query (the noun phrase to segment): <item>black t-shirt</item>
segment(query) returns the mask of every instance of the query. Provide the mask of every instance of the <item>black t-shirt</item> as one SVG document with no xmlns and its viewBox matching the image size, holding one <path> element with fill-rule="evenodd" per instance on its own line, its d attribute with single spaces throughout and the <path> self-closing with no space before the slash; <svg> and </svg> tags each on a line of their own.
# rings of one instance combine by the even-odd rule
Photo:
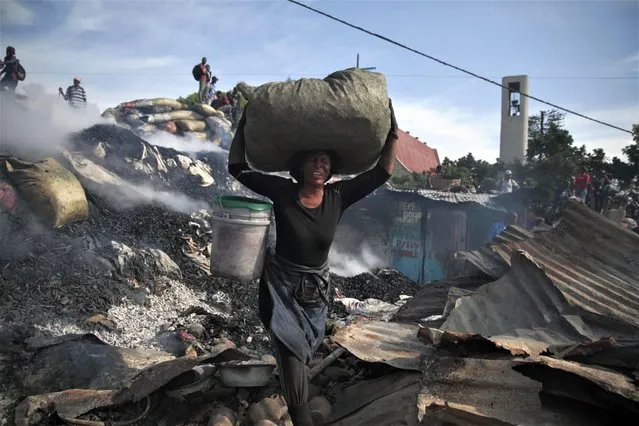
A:
<svg viewBox="0 0 639 426">
<path fill-rule="evenodd" d="M 253 170 L 246 164 L 233 164 L 228 167 L 230 173 L 249 189 L 270 199 L 273 203 L 276 223 L 276 252 L 290 262 L 311 267 L 318 267 L 326 262 L 339 220 L 346 209 L 356 202 L 364 198 L 386 182 L 391 177 L 384 168 L 378 165 L 374 168 L 351 179 L 325 185 L 323 200 L 317 208 L 304 207 L 299 198 L 300 185 L 289 179 L 261 173 Z"/>
</svg>

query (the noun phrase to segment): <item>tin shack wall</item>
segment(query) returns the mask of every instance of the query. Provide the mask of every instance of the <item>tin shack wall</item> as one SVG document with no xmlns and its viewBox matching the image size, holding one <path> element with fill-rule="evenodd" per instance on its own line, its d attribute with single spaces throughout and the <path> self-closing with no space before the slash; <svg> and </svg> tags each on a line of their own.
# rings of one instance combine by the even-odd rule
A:
<svg viewBox="0 0 639 426">
<path fill-rule="evenodd" d="M 501 219 L 503 213 L 474 203 L 450 203 L 432 200 L 424 197 L 417 193 L 384 191 L 371 196 L 352 207 L 344 216 L 339 226 L 335 245 L 341 247 L 341 251 L 361 252 L 361 247 L 366 245 L 381 262 L 380 266 L 389 266 L 398 270 L 415 282 L 424 283 L 462 275 L 475 269 L 467 262 L 455 259 L 455 252 L 479 249 L 485 242 L 485 237 L 492 223 Z"/>
</svg>

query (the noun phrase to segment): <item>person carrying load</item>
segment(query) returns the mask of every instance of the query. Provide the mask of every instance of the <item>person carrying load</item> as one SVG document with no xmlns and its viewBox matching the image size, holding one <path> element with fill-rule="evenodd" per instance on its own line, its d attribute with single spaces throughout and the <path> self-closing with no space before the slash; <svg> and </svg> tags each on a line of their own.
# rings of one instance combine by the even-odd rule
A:
<svg viewBox="0 0 639 426">
<path fill-rule="evenodd" d="M 249 166 L 247 160 L 247 112 L 252 107 L 250 98 L 230 147 L 228 172 L 247 188 L 270 199 L 273 203 L 277 233 L 275 250 L 268 254 L 259 287 L 259 314 L 264 325 L 270 332 L 276 355 L 282 390 L 294 426 L 312 426 L 323 423 L 309 410 L 307 365 L 323 340 L 330 293 L 328 254 L 334 239 L 337 225 L 346 210 L 387 182 L 393 171 L 397 140 L 397 125 L 391 102 L 386 105 L 379 105 L 379 110 L 391 112 L 383 128 L 390 129 L 384 141 L 380 141 L 381 153 L 374 167 L 349 180 L 327 183 L 333 174 L 348 169 L 349 165 L 333 149 L 316 149 L 297 152 L 288 160 L 288 171 L 294 180 L 258 172 Z"/>
<path fill-rule="evenodd" d="M 85 108 L 87 103 L 86 92 L 84 88 L 80 86 L 81 81 L 79 76 L 75 76 L 73 80 L 73 85 L 68 87 L 65 94 L 60 86 L 59 89 L 59 93 L 68 103 L 71 107 L 76 109 Z"/>
</svg>

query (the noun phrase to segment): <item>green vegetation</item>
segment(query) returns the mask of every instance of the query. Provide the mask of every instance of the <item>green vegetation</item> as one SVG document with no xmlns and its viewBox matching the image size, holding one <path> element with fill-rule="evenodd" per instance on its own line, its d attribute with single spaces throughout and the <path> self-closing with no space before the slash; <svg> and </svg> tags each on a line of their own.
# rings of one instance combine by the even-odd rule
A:
<svg viewBox="0 0 639 426">
<path fill-rule="evenodd" d="M 576 146 L 573 137 L 564 125 L 564 114 L 556 110 L 550 110 L 529 118 L 529 141 L 526 161 L 522 163 L 507 165 L 497 161 L 493 163 L 475 159 L 471 153 L 456 160 L 445 158 L 442 163 L 442 172 L 445 178 L 461 179 L 463 185 L 474 186 L 479 192 L 487 192 L 495 189 L 495 184 L 503 177 L 503 173 L 508 167 L 513 173 L 513 177 L 521 184 L 533 190 L 533 197 L 541 202 L 553 200 L 560 188 L 564 187 L 570 178 L 580 170 L 585 170 L 594 175 L 604 172 L 610 173 L 614 179 L 618 179 L 621 189 L 636 187 L 639 183 L 639 124 L 634 124 L 632 142 L 623 149 L 624 159 L 616 157 L 609 158 L 603 149 L 598 148 L 589 153 L 584 146 Z M 429 188 L 427 174 L 414 174 L 410 176 L 392 177 L 391 182 L 395 185 L 414 188 Z"/>
</svg>

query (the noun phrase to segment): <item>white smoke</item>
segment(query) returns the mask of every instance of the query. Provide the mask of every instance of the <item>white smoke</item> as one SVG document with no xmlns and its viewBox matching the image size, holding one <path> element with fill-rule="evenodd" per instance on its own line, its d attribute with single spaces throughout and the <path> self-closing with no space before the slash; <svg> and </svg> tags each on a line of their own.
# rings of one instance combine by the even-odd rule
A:
<svg viewBox="0 0 639 426">
<path fill-rule="evenodd" d="M 77 110 L 70 107 L 61 96 L 48 93 L 43 86 L 36 84 L 30 84 L 23 87 L 28 96 L 15 96 L 8 92 L 0 94 L 0 152 L 16 156 L 26 160 L 37 161 L 56 153 L 59 147 L 65 144 L 71 134 L 97 123 L 105 122 L 100 116 L 97 105 L 89 103 L 85 109 Z"/>
<path fill-rule="evenodd" d="M 362 243 L 359 248 L 359 252 L 355 253 L 347 252 L 334 244 L 329 253 L 329 263 L 332 273 L 345 277 L 350 277 L 375 270 L 375 269 L 386 266 L 382 258 L 375 253 L 368 243 Z"/>
<path fill-rule="evenodd" d="M 42 85 L 30 84 L 21 88 L 28 96 L 15 96 L 7 92 L 0 94 L 0 153 L 17 157 L 29 161 L 40 161 L 47 157 L 54 156 L 61 152 L 72 134 L 99 123 L 109 123 L 100 114 L 97 105 L 89 103 L 85 109 L 78 110 L 71 108 L 61 96 L 48 93 Z M 123 181 L 116 185 L 104 185 L 88 184 L 89 189 L 94 190 L 104 196 L 114 208 L 131 208 L 142 205 L 160 205 L 177 212 L 188 214 L 200 209 L 208 207 L 206 202 L 194 200 L 181 193 L 159 191 L 147 186 L 134 185 Z M 167 146 L 182 151 L 224 151 L 213 144 L 206 144 L 193 138 L 182 140 L 168 133 L 154 138 L 154 143 L 161 146 Z"/>
<path fill-rule="evenodd" d="M 143 138 L 153 145 L 174 149 L 178 151 L 187 153 L 208 152 L 223 153 L 228 155 L 228 152 L 211 142 L 201 140 L 191 135 L 177 136 L 167 132 L 162 131 Z"/>
<path fill-rule="evenodd" d="M 135 192 L 127 193 L 127 201 L 131 203 L 150 203 L 162 206 L 170 210 L 186 214 L 190 214 L 201 209 L 210 209 L 209 203 L 201 200 L 196 200 L 184 194 L 166 191 L 159 191 L 149 187 L 143 187 L 135 186 Z M 142 194 L 139 198 L 135 195 L 137 193 Z"/>
</svg>

